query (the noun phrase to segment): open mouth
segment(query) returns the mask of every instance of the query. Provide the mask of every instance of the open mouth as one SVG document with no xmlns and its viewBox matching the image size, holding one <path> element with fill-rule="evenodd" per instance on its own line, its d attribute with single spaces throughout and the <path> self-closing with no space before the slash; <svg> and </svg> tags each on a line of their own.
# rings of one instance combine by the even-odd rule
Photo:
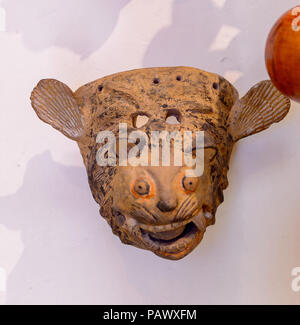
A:
<svg viewBox="0 0 300 325">
<path fill-rule="evenodd" d="M 125 221 L 123 224 L 124 229 L 134 238 L 136 239 L 136 244 L 133 245 L 141 248 L 150 250 L 161 257 L 173 260 L 177 260 L 182 258 L 189 254 L 201 241 L 208 225 L 210 224 L 213 217 L 212 213 L 202 208 L 196 215 L 194 212 L 192 216 L 181 221 L 161 225 L 140 223 L 134 217 L 127 217 L 118 211 L 119 214 L 124 217 Z"/>
<path fill-rule="evenodd" d="M 204 214 L 201 213 L 195 217 L 185 221 L 177 223 L 173 223 L 168 225 L 151 226 L 140 224 L 139 226 L 143 240 L 148 247 L 156 254 L 163 257 L 171 259 L 179 259 L 185 256 L 193 250 L 200 242 L 206 229 L 206 222 Z"/>
<path fill-rule="evenodd" d="M 154 232 L 149 232 L 143 229 L 141 229 L 142 234 L 146 236 L 146 235 L 154 242 L 161 245 L 166 245 L 164 246 L 170 245 L 183 238 L 187 238 L 196 233 L 198 229 L 197 228 L 192 221 L 186 225 L 174 230 L 168 231 L 158 232 L 152 233 Z"/>
</svg>

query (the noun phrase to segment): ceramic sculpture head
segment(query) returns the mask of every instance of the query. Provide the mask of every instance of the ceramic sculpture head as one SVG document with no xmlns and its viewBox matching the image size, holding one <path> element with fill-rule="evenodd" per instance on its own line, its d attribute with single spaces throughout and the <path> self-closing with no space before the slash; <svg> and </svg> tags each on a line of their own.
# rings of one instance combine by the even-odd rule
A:
<svg viewBox="0 0 300 325">
<path fill-rule="evenodd" d="M 227 175 L 230 157 L 234 143 L 242 138 L 267 129 L 272 123 L 281 121 L 289 111 L 290 101 L 277 90 L 270 81 L 263 81 L 254 86 L 241 100 L 235 87 L 219 75 L 188 67 L 173 67 L 171 68 L 147 68 L 119 73 L 99 79 L 83 86 L 74 93 L 64 84 L 56 80 L 48 79 L 40 81 L 31 94 L 32 105 L 40 119 L 56 128 L 65 135 L 78 143 L 86 167 L 90 187 L 94 198 L 101 207 L 100 212 L 123 243 L 149 250 L 162 257 L 175 260 L 182 258 L 191 252 L 201 241 L 207 227 L 214 224 L 217 207 L 223 202 L 223 191 L 228 186 Z M 119 124 L 126 125 L 127 134 L 143 131 L 148 140 L 143 145 L 149 154 L 152 132 L 176 132 L 180 134 L 200 132 L 205 135 L 200 147 L 204 153 L 203 164 L 203 173 L 197 177 L 186 174 L 190 167 L 184 163 L 180 165 L 162 165 L 160 157 L 158 166 L 153 164 L 127 165 L 121 158 L 119 143 L 125 138 Z M 112 164 L 106 166 L 99 164 L 98 157 L 105 142 L 98 136 L 104 132 L 115 135 L 117 140 L 113 147 L 116 153 Z M 175 159 L 175 142 L 173 138 L 170 143 L 171 161 Z M 127 152 L 140 142 L 127 141 Z M 197 149 L 197 143 L 193 137 L 190 153 Z M 177 121 L 172 124 L 167 123 L 171 116 Z M 138 124 L 139 117 L 144 117 L 144 124 Z M 162 146 L 160 141 L 158 151 L 162 154 Z"/>
</svg>

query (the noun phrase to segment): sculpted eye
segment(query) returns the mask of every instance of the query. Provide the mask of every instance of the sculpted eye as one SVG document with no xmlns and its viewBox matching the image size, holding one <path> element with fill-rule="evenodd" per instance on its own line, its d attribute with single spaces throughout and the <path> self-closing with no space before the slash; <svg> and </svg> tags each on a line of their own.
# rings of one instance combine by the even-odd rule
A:
<svg viewBox="0 0 300 325">
<path fill-rule="evenodd" d="M 184 177 L 182 180 L 182 185 L 185 190 L 190 192 L 194 192 L 196 190 L 198 183 L 198 178 L 196 177 Z"/>
<path fill-rule="evenodd" d="M 141 195 L 145 195 L 149 194 L 150 190 L 150 186 L 147 181 L 142 180 L 138 180 L 135 184 L 134 186 L 134 190 L 137 194 Z"/>
</svg>

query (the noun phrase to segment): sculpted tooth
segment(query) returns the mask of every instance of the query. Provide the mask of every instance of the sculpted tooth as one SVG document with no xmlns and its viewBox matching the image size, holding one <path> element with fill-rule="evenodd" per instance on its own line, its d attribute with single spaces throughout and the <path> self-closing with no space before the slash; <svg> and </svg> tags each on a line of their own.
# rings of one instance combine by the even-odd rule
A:
<svg viewBox="0 0 300 325">
<path fill-rule="evenodd" d="M 153 229 L 154 232 L 160 232 L 162 228 L 162 225 L 158 225 L 160 226 L 154 226 Z"/>
<path fill-rule="evenodd" d="M 169 225 L 169 227 L 170 229 L 168 230 L 173 230 L 179 228 L 181 225 L 181 223 L 173 223 Z"/>
<path fill-rule="evenodd" d="M 146 226 L 141 226 L 142 228 L 146 230 L 151 232 L 154 231 L 154 227 L 152 226 L 148 226 L 144 225 Z"/>
<path fill-rule="evenodd" d="M 175 223 L 171 224 L 170 225 L 170 230 L 173 230 L 177 228 L 177 224 L 173 224 Z"/>
<path fill-rule="evenodd" d="M 138 224 L 138 222 L 134 219 L 129 217 L 127 218 L 126 219 L 126 224 L 129 229 L 133 230 Z"/>
<path fill-rule="evenodd" d="M 173 230 L 181 227 L 185 225 L 191 221 L 190 219 L 188 220 L 179 222 L 171 224 L 170 226 L 171 226 L 170 230 Z"/>
<path fill-rule="evenodd" d="M 168 225 L 160 225 L 157 230 L 157 232 L 163 232 L 168 230 Z"/>
<path fill-rule="evenodd" d="M 204 232 L 206 229 L 206 225 L 205 218 L 202 210 L 196 217 L 194 217 L 193 221 L 197 228 L 202 232 Z"/>
<path fill-rule="evenodd" d="M 149 232 L 162 232 L 174 230 L 178 229 L 192 221 L 194 219 L 190 219 L 188 220 L 182 221 L 164 225 L 152 225 L 140 224 L 139 226 L 143 229 Z"/>
<path fill-rule="evenodd" d="M 168 231 L 172 229 L 171 228 L 170 226 L 172 225 L 166 225 L 162 226 L 162 232 Z"/>
<path fill-rule="evenodd" d="M 206 219 L 212 219 L 213 217 L 212 213 L 208 212 L 204 212 L 204 215 Z"/>
<path fill-rule="evenodd" d="M 142 225 L 141 223 L 140 227 L 145 230 L 150 231 L 151 227 L 151 226 Z"/>
</svg>

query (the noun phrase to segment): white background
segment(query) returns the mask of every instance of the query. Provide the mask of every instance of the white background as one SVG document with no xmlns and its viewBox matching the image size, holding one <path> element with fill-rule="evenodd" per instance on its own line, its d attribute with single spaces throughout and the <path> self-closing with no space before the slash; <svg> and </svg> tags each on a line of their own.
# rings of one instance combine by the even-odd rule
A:
<svg viewBox="0 0 300 325">
<path fill-rule="evenodd" d="M 300 294 L 292 291 L 292 269 L 300 265 L 300 170 L 300 106 L 294 103 L 288 117 L 281 123 L 264 132 L 240 141 L 233 153 L 229 177 L 230 185 L 225 194 L 225 201 L 218 211 L 216 225 L 209 228 L 203 241 L 194 252 L 182 260 L 175 262 L 161 259 L 149 252 L 123 245 L 100 216 L 89 190 L 86 174 L 77 145 L 38 119 L 30 105 L 30 92 L 41 78 L 56 78 L 68 84 L 73 90 L 86 83 L 111 73 L 140 67 L 185 65 L 197 67 L 224 75 L 236 85 L 242 95 L 257 82 L 267 78 L 264 62 L 265 40 L 270 29 L 280 15 L 299 3 L 291 0 L 45 0 L 1 0 L 0 5 L 0 93 L 1 97 L 0 120 L 0 257 L 0 302 L 11 304 L 231 304 L 300 304 Z"/>
</svg>

